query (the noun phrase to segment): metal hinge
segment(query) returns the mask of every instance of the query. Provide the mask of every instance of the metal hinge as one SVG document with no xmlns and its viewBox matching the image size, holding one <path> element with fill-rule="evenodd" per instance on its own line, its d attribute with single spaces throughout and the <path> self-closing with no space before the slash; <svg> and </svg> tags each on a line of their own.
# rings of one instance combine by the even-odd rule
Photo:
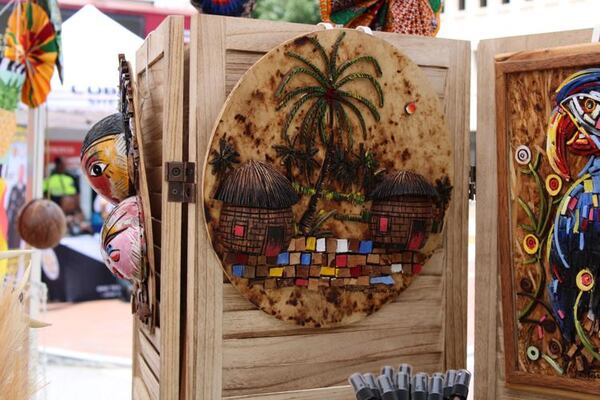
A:
<svg viewBox="0 0 600 400">
<path fill-rule="evenodd" d="M 168 202 L 195 203 L 196 199 L 195 167 L 195 163 L 191 162 L 165 162 L 165 179 L 168 183 Z"/>
</svg>

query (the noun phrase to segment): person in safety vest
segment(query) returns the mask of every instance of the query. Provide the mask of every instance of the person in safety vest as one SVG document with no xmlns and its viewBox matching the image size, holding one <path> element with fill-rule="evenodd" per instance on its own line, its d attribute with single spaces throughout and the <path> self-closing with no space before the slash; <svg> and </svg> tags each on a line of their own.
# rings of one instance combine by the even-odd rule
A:
<svg viewBox="0 0 600 400">
<path fill-rule="evenodd" d="M 57 157 L 55 160 L 55 167 L 51 174 L 44 180 L 43 185 L 44 194 L 61 207 L 65 213 L 70 213 L 71 209 L 78 208 L 78 195 L 79 191 L 76 179 L 71 175 L 67 173 L 64 162 L 61 158 Z"/>
</svg>

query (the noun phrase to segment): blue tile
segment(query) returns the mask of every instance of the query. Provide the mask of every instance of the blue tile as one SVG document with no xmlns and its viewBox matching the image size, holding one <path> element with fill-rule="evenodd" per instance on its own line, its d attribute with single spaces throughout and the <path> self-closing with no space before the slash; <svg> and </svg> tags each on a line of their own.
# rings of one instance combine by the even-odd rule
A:
<svg viewBox="0 0 600 400">
<path fill-rule="evenodd" d="M 232 268 L 232 272 L 234 276 L 239 277 L 243 277 L 244 273 L 245 266 L 243 265 L 233 265 Z"/>
<path fill-rule="evenodd" d="M 600 191 L 600 176 L 596 175 L 592 176 L 593 184 L 594 193 L 599 193 Z"/>
<path fill-rule="evenodd" d="M 373 285 L 374 284 L 378 284 L 393 285 L 394 283 L 394 281 L 392 277 L 390 276 L 382 276 L 378 277 L 373 277 L 370 279 L 370 283 Z"/>
<path fill-rule="evenodd" d="M 373 250 L 373 242 L 371 241 L 361 241 L 359 247 L 359 253 L 362 254 L 370 254 Z"/>
<path fill-rule="evenodd" d="M 311 263 L 311 254 L 309 253 L 302 253 L 301 256 L 301 260 L 300 260 L 302 265 L 310 265 Z"/>
<path fill-rule="evenodd" d="M 277 264 L 280 265 L 289 265 L 289 252 L 282 252 L 284 253 L 280 253 L 277 258 Z"/>
</svg>

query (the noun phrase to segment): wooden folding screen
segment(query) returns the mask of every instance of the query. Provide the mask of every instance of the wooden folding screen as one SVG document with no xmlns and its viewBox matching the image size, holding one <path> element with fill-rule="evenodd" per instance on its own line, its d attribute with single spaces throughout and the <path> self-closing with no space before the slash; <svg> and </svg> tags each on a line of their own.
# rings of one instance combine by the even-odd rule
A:
<svg viewBox="0 0 600 400">
<path fill-rule="evenodd" d="M 398 48 L 424 69 L 443 104 L 454 147 L 453 201 L 450 206 L 444 247 L 424 266 L 423 272 L 397 300 L 359 323 L 333 329 L 308 329 L 282 322 L 258 310 L 224 280 L 221 267 L 209 244 L 201 201 L 186 203 L 168 201 L 168 183 L 165 179 L 165 163 L 175 161 L 195 163 L 195 199 L 203 199 L 201 179 L 208 144 L 215 120 L 227 96 L 244 72 L 269 50 L 291 38 L 320 28 L 308 25 L 197 15 L 192 18 L 189 48 L 184 49 L 182 18 L 171 17 L 149 36 L 138 53 L 136 66 L 137 100 L 149 192 L 150 223 L 153 228 L 157 283 L 160 288 L 160 326 L 154 335 L 136 323 L 134 365 L 134 399 L 150 398 L 207 400 L 230 399 L 308 400 L 315 399 L 339 400 L 353 397 L 345 379 L 354 371 L 374 371 L 386 364 L 412 363 L 417 368 L 430 371 L 464 367 L 466 357 L 467 237 L 468 196 L 470 47 L 469 42 L 386 34 L 376 34 Z"/>
</svg>

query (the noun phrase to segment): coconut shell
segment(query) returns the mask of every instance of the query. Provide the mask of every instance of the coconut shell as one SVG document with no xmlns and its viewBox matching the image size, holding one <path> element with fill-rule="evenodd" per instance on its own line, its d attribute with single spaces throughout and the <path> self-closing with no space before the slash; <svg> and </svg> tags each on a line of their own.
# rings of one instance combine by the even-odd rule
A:
<svg viewBox="0 0 600 400">
<path fill-rule="evenodd" d="M 42 249 L 51 248 L 57 246 L 62 238 L 67 232 L 67 227 L 66 218 L 61 208 L 52 201 L 44 199 L 36 199 L 29 202 L 20 210 L 17 221 L 17 227 L 20 235 L 27 243 L 36 248 Z"/>
</svg>

